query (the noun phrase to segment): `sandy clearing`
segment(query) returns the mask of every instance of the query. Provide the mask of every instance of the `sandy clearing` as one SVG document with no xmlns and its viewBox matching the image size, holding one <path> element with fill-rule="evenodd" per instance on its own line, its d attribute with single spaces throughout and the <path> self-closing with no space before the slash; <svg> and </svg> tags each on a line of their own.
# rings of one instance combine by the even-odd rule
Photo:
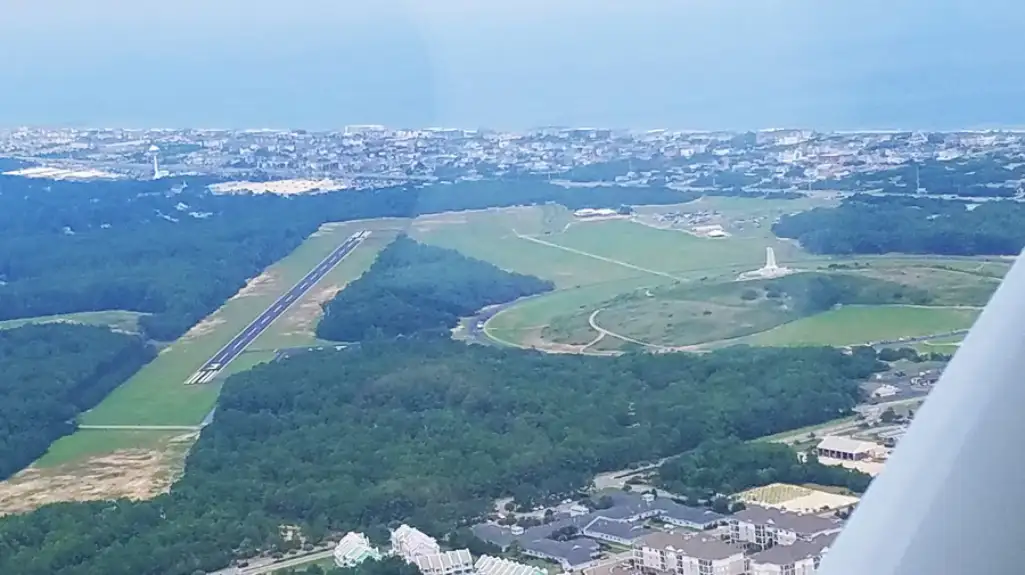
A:
<svg viewBox="0 0 1025 575">
<path fill-rule="evenodd" d="M 173 482 L 179 478 L 184 468 L 184 456 L 199 433 L 187 433 L 169 439 L 161 449 L 126 449 L 76 462 L 49 468 L 30 467 L 0 484 L 0 515 L 25 512 L 47 504 L 69 501 L 86 501 L 125 498 L 136 500 L 151 498 L 168 491 Z"/>
<path fill-rule="evenodd" d="M 330 285 L 312 290 L 299 303 L 295 305 L 279 320 L 282 332 L 286 335 L 299 335 L 310 336 L 314 335 L 316 325 L 323 313 L 323 305 L 335 297 L 345 286 L 341 285 Z"/>
<path fill-rule="evenodd" d="M 238 291 L 231 299 L 232 300 L 240 298 L 273 294 L 277 285 L 279 280 L 278 276 L 269 271 L 265 271 L 255 278 L 247 281 L 245 286 Z"/>
<path fill-rule="evenodd" d="M 218 327 L 227 322 L 224 318 L 213 316 L 208 316 L 191 328 L 180 338 L 180 342 L 190 341 L 210 333 Z M 166 351 L 173 346 L 169 346 L 160 352 Z"/>
</svg>

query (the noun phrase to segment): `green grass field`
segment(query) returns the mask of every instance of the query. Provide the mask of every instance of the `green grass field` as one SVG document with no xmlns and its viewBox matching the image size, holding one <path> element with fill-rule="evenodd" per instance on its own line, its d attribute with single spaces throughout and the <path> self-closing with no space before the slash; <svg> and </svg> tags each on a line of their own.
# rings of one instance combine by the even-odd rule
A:
<svg viewBox="0 0 1025 575">
<path fill-rule="evenodd" d="M 409 232 L 417 240 L 453 249 L 513 271 L 553 280 L 558 291 L 525 301 L 499 313 L 487 324 L 487 333 L 499 342 L 523 346 L 538 338 L 541 329 L 567 314 L 588 313 L 603 301 L 634 290 L 684 281 L 728 277 L 763 265 L 766 247 L 774 247 L 779 263 L 830 261 L 810 256 L 792 243 L 773 237 L 770 225 L 776 216 L 824 203 L 819 200 L 786 201 L 727 198 L 706 198 L 680 206 L 639 207 L 638 221 L 610 220 L 579 222 L 566 209 L 556 206 L 541 206 L 438 215 L 416 219 Z M 652 220 L 651 214 L 669 211 L 699 212 L 720 218 L 730 230 L 729 238 L 702 238 L 676 229 L 659 229 L 638 222 Z M 578 330 L 571 339 L 584 340 L 586 330 Z"/>
<path fill-rule="evenodd" d="M 398 220 L 380 220 L 372 222 L 353 222 L 325 226 L 287 257 L 269 267 L 263 274 L 190 332 L 163 350 L 158 357 L 112 393 L 100 404 L 80 417 L 81 423 L 96 425 L 192 425 L 200 423 L 214 404 L 220 389 L 220 383 L 186 386 L 184 381 L 207 360 L 326 256 L 341 242 L 359 229 L 394 229 L 403 223 Z M 240 364 L 229 366 L 225 375 L 242 370 L 258 356 L 244 353 L 239 359 Z M 351 255 L 361 258 L 362 245 Z"/>
<path fill-rule="evenodd" d="M 108 311 L 84 312 L 0 321 L 0 329 L 9 329 L 31 324 L 40 324 L 62 322 L 85 324 L 89 325 L 108 326 L 116 330 L 132 333 L 138 333 L 138 320 L 145 313 L 119 310 L 112 310 Z"/>
<path fill-rule="evenodd" d="M 848 306 L 788 323 L 773 329 L 745 338 L 744 342 L 756 345 L 783 346 L 820 345 L 842 346 L 897 339 L 901 337 L 916 337 L 969 328 L 980 310 L 900 306 Z"/>
</svg>

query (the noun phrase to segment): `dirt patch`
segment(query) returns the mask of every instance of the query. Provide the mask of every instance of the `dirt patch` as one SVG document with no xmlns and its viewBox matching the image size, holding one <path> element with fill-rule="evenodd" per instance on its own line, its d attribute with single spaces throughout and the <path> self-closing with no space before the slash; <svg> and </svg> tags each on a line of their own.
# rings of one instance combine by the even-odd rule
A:
<svg viewBox="0 0 1025 575">
<path fill-rule="evenodd" d="M 282 332 L 285 335 L 313 335 L 317 323 L 323 312 L 323 305 L 335 297 L 345 286 L 341 284 L 312 289 L 299 303 L 290 308 L 286 314 L 280 319 Z"/>
<path fill-rule="evenodd" d="M 209 316 L 201 321 L 190 329 L 186 334 L 182 336 L 181 341 L 190 341 L 202 336 L 210 333 L 218 327 L 227 321 L 222 318 L 213 316 Z M 173 346 L 169 346 L 160 351 L 163 353 Z"/>
<path fill-rule="evenodd" d="M 279 278 L 274 274 L 268 271 L 265 271 L 255 278 L 247 281 L 246 285 L 235 294 L 231 299 L 255 296 L 269 295 L 275 293 Z"/>
<path fill-rule="evenodd" d="M 47 504 L 71 501 L 87 501 L 126 498 L 136 500 L 148 499 L 167 492 L 174 481 L 179 478 L 184 468 L 184 457 L 199 433 L 188 433 L 171 439 L 160 449 L 126 449 L 76 462 L 49 468 L 30 467 L 0 484 L 0 515 L 26 512 Z"/>
</svg>

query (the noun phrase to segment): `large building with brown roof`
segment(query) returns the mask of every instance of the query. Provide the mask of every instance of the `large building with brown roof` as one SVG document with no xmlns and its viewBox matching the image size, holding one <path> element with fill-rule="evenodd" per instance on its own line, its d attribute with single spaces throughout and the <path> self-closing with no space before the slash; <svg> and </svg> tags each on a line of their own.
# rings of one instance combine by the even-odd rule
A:
<svg viewBox="0 0 1025 575">
<path fill-rule="evenodd" d="M 842 522 L 837 519 L 827 518 L 816 515 L 795 513 L 779 509 L 749 504 L 747 508 L 734 514 L 730 519 L 729 538 L 732 543 L 752 546 L 758 549 L 768 549 L 777 545 L 791 545 L 799 541 L 809 541 L 820 536 L 838 533 L 842 528 Z"/>
</svg>

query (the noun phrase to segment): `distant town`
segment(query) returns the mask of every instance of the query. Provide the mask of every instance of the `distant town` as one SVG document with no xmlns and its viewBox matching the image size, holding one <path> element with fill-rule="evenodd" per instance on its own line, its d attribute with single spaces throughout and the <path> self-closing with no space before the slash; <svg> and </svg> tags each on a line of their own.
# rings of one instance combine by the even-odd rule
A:
<svg viewBox="0 0 1025 575">
<path fill-rule="evenodd" d="M 692 189 L 843 190 L 859 183 L 862 189 L 981 197 L 1016 197 L 1022 194 L 1021 179 L 1025 155 L 1025 132 L 884 133 L 827 133 L 786 129 L 741 133 L 719 132 L 705 133 L 550 127 L 520 133 L 436 128 L 409 130 L 372 126 L 349 126 L 332 133 L 300 130 L 203 130 L 55 129 L 25 128 L 0 130 L 0 156 L 26 162 L 23 166 L 11 165 L 5 173 L 57 179 L 136 178 L 205 175 L 221 178 L 214 191 L 289 194 L 389 186 L 405 182 L 453 181 L 515 176 L 537 176 L 572 184 L 664 185 Z"/>
</svg>

